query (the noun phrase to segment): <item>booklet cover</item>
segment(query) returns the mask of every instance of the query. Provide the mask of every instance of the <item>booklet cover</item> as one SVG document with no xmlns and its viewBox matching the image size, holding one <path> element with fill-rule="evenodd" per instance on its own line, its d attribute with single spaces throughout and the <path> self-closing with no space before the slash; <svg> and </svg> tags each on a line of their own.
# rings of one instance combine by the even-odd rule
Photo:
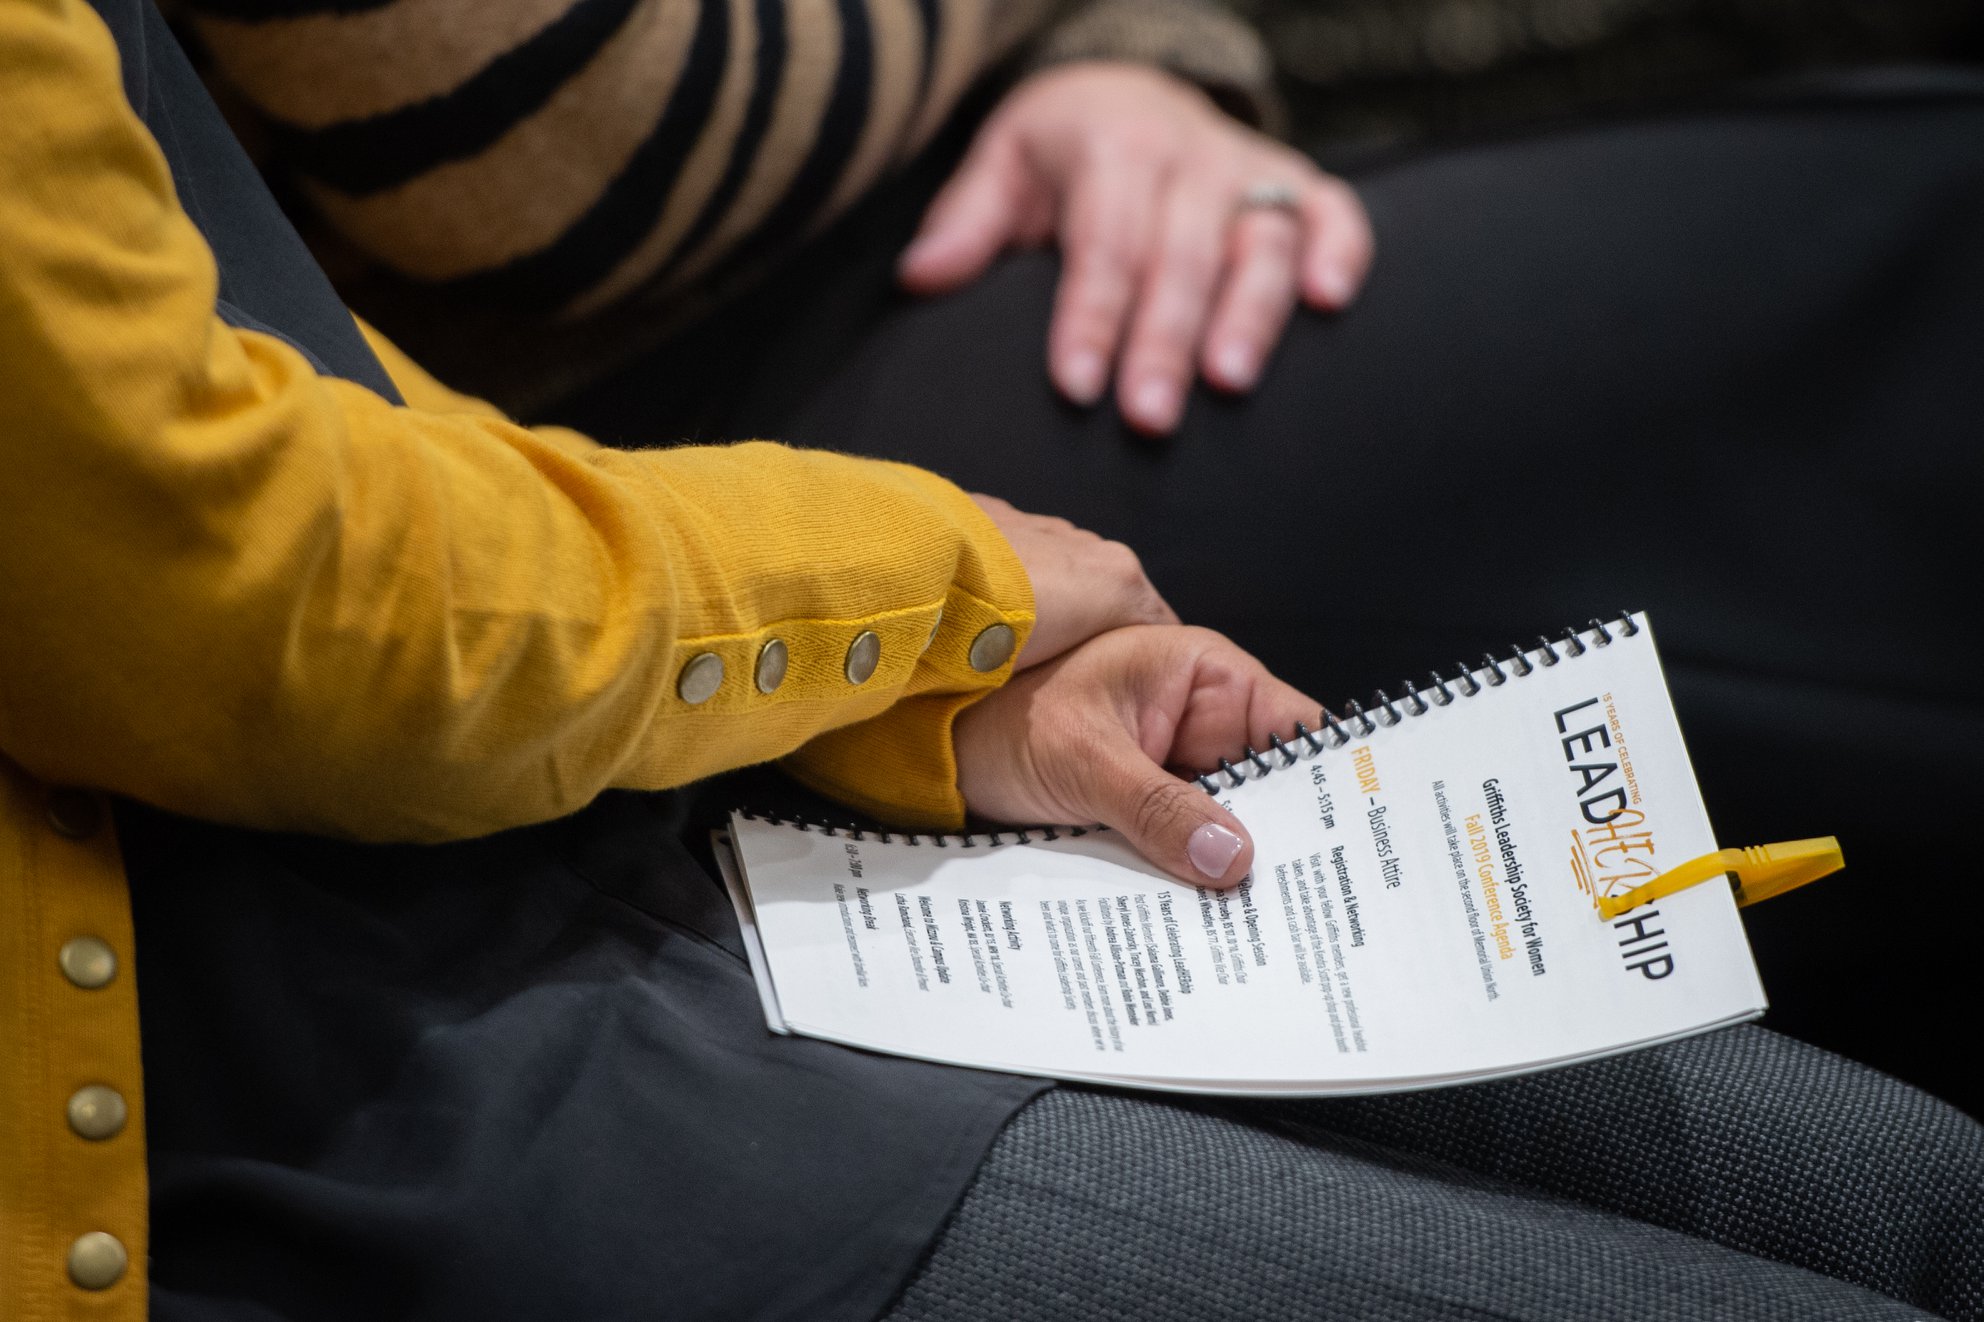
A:
<svg viewBox="0 0 1984 1322">
<path fill-rule="evenodd" d="M 1254 834 L 1255 869 L 1229 892 L 1186 886 L 1148 865 L 1110 831 L 1044 827 L 952 838 L 848 831 L 734 816 L 722 858 L 771 1027 L 879 1051 L 1070 1080 L 1206 1093 L 1324 1095 L 1429 1087 L 1553 1067 L 1682 1037 L 1760 1015 L 1766 1003 L 1729 887 L 1701 885 L 1606 921 L 1595 904 L 1715 848 L 1645 618 L 1637 615 L 1465 672 L 1203 780 Z"/>
</svg>

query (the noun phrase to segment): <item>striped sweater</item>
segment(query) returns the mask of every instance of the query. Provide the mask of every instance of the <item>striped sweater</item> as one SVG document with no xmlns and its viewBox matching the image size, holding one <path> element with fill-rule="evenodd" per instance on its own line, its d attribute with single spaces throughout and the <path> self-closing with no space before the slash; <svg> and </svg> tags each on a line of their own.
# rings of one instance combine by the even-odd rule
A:
<svg viewBox="0 0 1984 1322">
<path fill-rule="evenodd" d="M 730 286 L 836 214 L 925 142 L 982 74 L 1011 58 L 1050 60 L 1105 56 L 1150 60 L 1242 97 L 1265 97 L 1269 62 L 1250 30 L 1202 0 L 1107 0 L 1073 7 L 1055 0 L 181 0 L 178 10 L 226 91 L 245 101 L 269 137 L 270 160 L 327 230 L 431 309 L 473 310 L 514 326 L 517 314 L 615 326 L 608 342 L 631 347 L 627 324 L 664 325 L 666 308 Z M 574 384 L 570 369 L 523 391 L 540 396 Z M 598 335 L 563 337 L 586 346 L 575 358 L 599 365 Z"/>
</svg>

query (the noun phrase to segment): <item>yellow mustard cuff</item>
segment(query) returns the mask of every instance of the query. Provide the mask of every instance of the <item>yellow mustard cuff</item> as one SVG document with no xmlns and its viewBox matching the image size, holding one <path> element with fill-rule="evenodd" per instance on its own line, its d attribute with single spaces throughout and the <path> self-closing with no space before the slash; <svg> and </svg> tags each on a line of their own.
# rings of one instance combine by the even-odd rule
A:
<svg viewBox="0 0 1984 1322">
<path fill-rule="evenodd" d="M 876 819 L 915 829 L 955 830 L 963 824 L 966 806 L 959 790 L 952 726 L 960 713 L 1008 680 L 1035 621 L 1031 584 L 1016 554 L 989 519 L 967 496 L 951 487 L 963 516 L 976 525 L 977 572 L 972 585 L 986 594 L 953 585 L 921 643 L 919 660 L 898 702 L 876 716 L 817 736 L 781 764 L 805 785 Z"/>
<path fill-rule="evenodd" d="M 964 824 L 965 804 L 959 792 L 952 729 L 954 719 L 981 696 L 983 692 L 968 694 L 934 694 L 905 698 L 881 716 L 818 736 L 782 763 L 788 772 L 803 784 L 877 820 L 912 830 L 955 831 Z"/>
</svg>

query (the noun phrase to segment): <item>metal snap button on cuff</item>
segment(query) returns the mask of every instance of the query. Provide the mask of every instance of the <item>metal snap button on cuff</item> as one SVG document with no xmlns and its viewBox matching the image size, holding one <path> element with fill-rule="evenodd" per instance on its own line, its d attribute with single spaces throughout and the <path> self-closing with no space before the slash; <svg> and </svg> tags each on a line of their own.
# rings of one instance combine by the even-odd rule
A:
<svg viewBox="0 0 1984 1322">
<path fill-rule="evenodd" d="M 67 1103 L 67 1120 L 73 1132 L 86 1140 L 101 1141 L 114 1137 L 123 1129 L 128 1115 L 126 1102 L 116 1090 L 104 1085 L 87 1085 L 74 1092 Z"/>
<path fill-rule="evenodd" d="M 982 630 L 972 642 L 968 655 L 969 663 L 974 670 L 983 673 L 994 671 L 1004 665 L 1013 655 L 1017 639 L 1015 631 L 1005 623 L 996 623 Z"/>
<path fill-rule="evenodd" d="M 699 705 L 716 694 L 724 677 L 724 664 L 721 657 L 712 652 L 704 652 L 690 659 L 682 668 L 678 682 L 678 695 L 686 704 Z"/>
<path fill-rule="evenodd" d="M 128 1265 L 128 1255 L 124 1245 L 115 1237 L 103 1231 L 90 1231 L 79 1236 L 72 1242 L 67 1257 L 68 1273 L 73 1283 L 85 1290 L 97 1291 L 109 1288 L 122 1277 Z"/>
<path fill-rule="evenodd" d="M 872 631 L 864 631 L 857 635 L 847 650 L 845 665 L 845 676 L 851 684 L 860 685 L 872 677 L 878 666 L 881 654 L 881 644 L 878 635 Z"/>
<path fill-rule="evenodd" d="M 754 682 L 759 692 L 769 695 L 775 692 L 782 684 L 787 672 L 789 663 L 789 652 L 786 642 L 773 637 L 760 648 L 755 667 Z"/>
<path fill-rule="evenodd" d="M 98 989 L 110 983 L 116 976 L 118 964 L 115 953 L 107 943 L 95 936 L 80 936 L 65 942 L 58 951 L 57 963 L 64 976 L 75 986 L 85 989 Z"/>
</svg>

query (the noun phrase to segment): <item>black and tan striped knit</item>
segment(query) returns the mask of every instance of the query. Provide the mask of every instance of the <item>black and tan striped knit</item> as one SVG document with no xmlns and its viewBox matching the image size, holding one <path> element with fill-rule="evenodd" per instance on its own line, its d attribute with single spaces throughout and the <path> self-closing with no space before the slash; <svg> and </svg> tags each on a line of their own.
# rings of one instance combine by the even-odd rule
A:
<svg viewBox="0 0 1984 1322">
<path fill-rule="evenodd" d="M 1249 28 L 1201 0 L 1114 0 L 1071 6 L 1051 0 L 184 0 L 178 7 L 218 75 L 269 128 L 273 161 L 330 230 L 376 265 L 436 296 L 436 304 L 548 316 L 569 325 L 667 303 L 689 289 L 721 287 L 840 211 L 925 142 L 982 74 L 1009 59 L 1133 58 L 1161 63 L 1212 87 L 1265 99 L 1270 64 Z"/>
</svg>

